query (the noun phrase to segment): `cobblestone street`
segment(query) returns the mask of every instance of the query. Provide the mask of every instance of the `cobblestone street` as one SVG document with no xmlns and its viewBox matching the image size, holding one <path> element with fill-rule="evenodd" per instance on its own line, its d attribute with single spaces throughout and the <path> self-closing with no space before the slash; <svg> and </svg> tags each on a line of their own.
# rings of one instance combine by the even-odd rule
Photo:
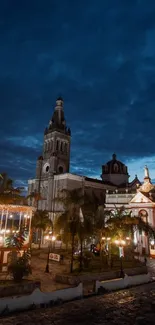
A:
<svg viewBox="0 0 155 325">
<path fill-rule="evenodd" d="M 78 325 L 95 325 L 99 324 L 106 325 L 104 324 L 111 325 L 115 324 L 120 325 L 155 325 L 155 283 L 149 283 L 151 284 L 144 285 L 134 288 L 104 295 L 105 296 L 98 296 L 67 303 L 59 306 L 46 309 L 39 309 L 36 311 L 29 311 L 9 317 L 1 318 L 0 323 L 2 325 L 22 325 L 26 324 L 30 325 L 34 324 L 39 325 L 66 325 L 71 324 Z"/>
</svg>

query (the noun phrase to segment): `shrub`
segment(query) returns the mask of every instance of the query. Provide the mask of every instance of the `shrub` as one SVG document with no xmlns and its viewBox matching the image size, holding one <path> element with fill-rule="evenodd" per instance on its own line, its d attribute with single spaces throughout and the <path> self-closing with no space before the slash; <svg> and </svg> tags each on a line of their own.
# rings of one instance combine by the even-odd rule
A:
<svg viewBox="0 0 155 325">
<path fill-rule="evenodd" d="M 22 281 L 23 277 L 28 275 L 31 274 L 31 267 L 29 262 L 30 260 L 30 256 L 29 252 L 24 252 L 23 256 L 19 257 L 15 260 L 11 260 L 13 261 L 8 265 L 8 272 L 11 273 L 15 282 L 18 282 Z"/>
</svg>

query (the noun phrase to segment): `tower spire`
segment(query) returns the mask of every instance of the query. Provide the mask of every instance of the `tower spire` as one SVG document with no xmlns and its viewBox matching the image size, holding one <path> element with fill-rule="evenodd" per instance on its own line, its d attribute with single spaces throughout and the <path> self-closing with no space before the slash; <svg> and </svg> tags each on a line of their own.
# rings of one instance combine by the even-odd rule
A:
<svg viewBox="0 0 155 325">
<path fill-rule="evenodd" d="M 67 128 L 66 123 L 66 121 L 64 115 L 63 102 L 64 104 L 63 99 L 62 97 L 58 97 L 56 101 L 56 104 L 52 117 L 49 122 L 49 126 L 45 129 L 45 135 L 54 131 L 58 131 L 59 132 L 70 136 L 71 135 L 71 131 L 70 128 Z"/>
</svg>

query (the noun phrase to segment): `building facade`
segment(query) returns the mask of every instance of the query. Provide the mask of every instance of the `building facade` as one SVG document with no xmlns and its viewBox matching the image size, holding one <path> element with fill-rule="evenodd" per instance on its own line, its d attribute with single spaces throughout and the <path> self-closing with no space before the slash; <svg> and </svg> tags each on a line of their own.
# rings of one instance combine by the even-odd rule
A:
<svg viewBox="0 0 155 325">
<path fill-rule="evenodd" d="M 155 229 L 155 186 L 152 184 L 147 166 L 145 166 L 144 173 L 144 180 L 143 184 L 137 183 L 137 187 L 136 192 L 132 191 L 128 188 L 123 191 L 116 190 L 112 193 L 113 192 L 106 191 L 105 207 L 109 210 L 113 210 L 122 206 L 124 206 L 126 211 L 132 211 L 132 216 L 140 216 L 143 220 L 148 222 Z M 140 235 L 139 232 L 135 232 L 135 236 L 134 240 L 136 245 L 137 245 L 137 249 L 140 254 L 150 254 L 155 257 L 155 244 L 153 239 L 149 241 L 147 236 L 143 231 Z"/>
<path fill-rule="evenodd" d="M 79 188 L 83 189 L 84 193 L 87 193 L 92 200 L 96 198 L 99 204 L 104 205 L 106 199 L 106 205 L 113 203 L 119 204 L 119 200 L 121 200 L 121 205 L 128 204 L 135 195 L 137 188 L 141 184 L 137 177 L 131 182 L 129 182 L 129 175 L 127 166 L 118 160 L 115 153 L 112 155 L 112 159 L 102 166 L 102 170 L 101 179 L 96 179 L 85 176 L 77 175 L 70 173 L 70 160 L 71 138 L 71 131 L 66 122 L 64 112 L 64 104 L 63 100 L 60 96 L 56 101 L 56 105 L 52 116 L 47 127 L 44 132 L 43 150 L 37 161 L 36 168 L 36 178 L 28 180 L 28 193 L 29 195 L 36 193 L 40 193 L 40 199 L 37 203 L 37 208 L 41 210 L 47 210 L 51 218 L 53 219 L 55 214 L 64 211 L 61 203 L 56 202 L 55 198 L 57 198 L 62 189 L 70 190 L 72 189 Z M 36 202 L 32 195 L 32 198 L 29 203 L 35 206 Z"/>
</svg>

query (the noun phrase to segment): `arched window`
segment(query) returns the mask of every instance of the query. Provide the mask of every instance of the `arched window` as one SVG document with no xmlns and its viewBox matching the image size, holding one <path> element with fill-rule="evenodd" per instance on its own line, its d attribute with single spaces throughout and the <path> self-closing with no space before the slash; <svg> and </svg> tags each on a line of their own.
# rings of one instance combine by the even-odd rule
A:
<svg viewBox="0 0 155 325">
<path fill-rule="evenodd" d="M 61 140 L 60 146 L 60 150 L 62 153 L 63 149 L 63 142 Z"/>
<path fill-rule="evenodd" d="M 108 172 L 108 167 L 107 163 L 104 167 L 104 171 L 107 172 Z"/>
<path fill-rule="evenodd" d="M 57 140 L 56 143 L 56 150 L 59 150 L 59 140 Z"/>
<path fill-rule="evenodd" d="M 63 167 L 61 166 L 59 166 L 58 171 L 61 175 L 63 172 Z"/>
<path fill-rule="evenodd" d="M 146 210 L 140 210 L 138 214 L 142 219 L 144 222 L 147 222 L 148 216 L 148 214 Z"/>
<path fill-rule="evenodd" d="M 118 170 L 118 166 L 115 162 L 114 167 L 114 172 L 116 172 L 117 174 Z"/>
<path fill-rule="evenodd" d="M 64 146 L 64 151 L 67 155 L 67 143 L 65 143 Z"/>
</svg>

